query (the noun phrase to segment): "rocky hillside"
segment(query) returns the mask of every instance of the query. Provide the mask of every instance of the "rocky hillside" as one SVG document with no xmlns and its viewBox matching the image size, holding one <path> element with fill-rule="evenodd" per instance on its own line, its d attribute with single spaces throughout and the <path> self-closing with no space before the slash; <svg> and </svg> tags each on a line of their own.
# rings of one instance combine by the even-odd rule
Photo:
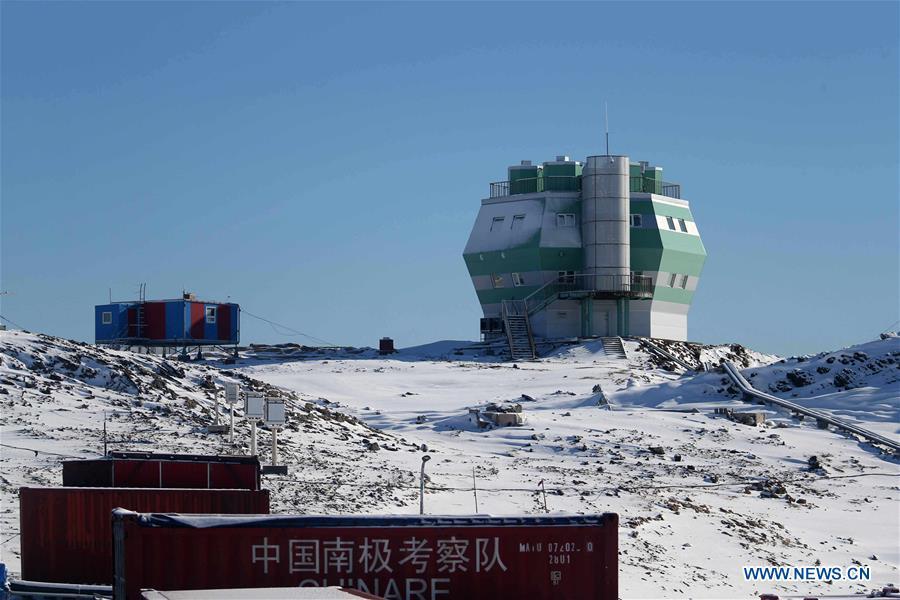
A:
<svg viewBox="0 0 900 600">
<path fill-rule="evenodd" d="M 331 409 L 327 400 L 277 388 L 241 373 L 200 362 L 167 360 L 158 356 L 103 349 L 95 346 L 37 334 L 3 330 L 0 334 L 0 425 L 2 432 L 2 457 L 0 461 L 0 522 L 3 560 L 15 570 L 18 559 L 18 490 L 20 486 L 61 485 L 61 460 L 101 457 L 104 444 L 103 423 L 107 421 L 109 449 L 180 453 L 246 453 L 249 448 L 249 428 L 242 418 L 242 407 L 236 408 L 236 443 L 229 445 L 227 435 L 208 434 L 207 426 L 215 422 L 216 399 L 225 381 L 239 381 L 243 387 L 285 397 L 290 422 L 278 440 L 282 462 L 304 466 L 330 480 L 347 484 L 378 479 L 361 494 L 351 487 L 309 485 L 285 478 L 268 478 L 266 484 L 273 492 L 273 510 L 296 512 L 353 512 L 405 505 L 411 492 L 398 489 L 396 484 L 412 481 L 413 475 L 385 464 L 374 450 L 417 451 L 418 446 L 372 428 L 353 417 Z M 261 459 L 269 459 L 268 432 L 260 430 Z M 228 417 L 224 404 L 219 407 L 221 423 L 227 422 Z"/>
</svg>

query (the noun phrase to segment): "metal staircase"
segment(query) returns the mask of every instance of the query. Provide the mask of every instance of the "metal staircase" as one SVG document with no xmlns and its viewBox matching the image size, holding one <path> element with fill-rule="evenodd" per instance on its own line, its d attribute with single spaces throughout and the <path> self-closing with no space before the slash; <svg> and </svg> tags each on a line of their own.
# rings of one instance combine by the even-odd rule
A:
<svg viewBox="0 0 900 600">
<path fill-rule="evenodd" d="M 613 358 L 626 360 L 627 356 L 623 341 L 621 337 L 602 337 L 601 340 L 606 355 Z"/>
<path fill-rule="evenodd" d="M 527 309 L 524 301 L 518 300 L 503 300 L 502 305 L 502 315 L 512 360 L 532 360 L 536 358 L 536 351 Z"/>
</svg>

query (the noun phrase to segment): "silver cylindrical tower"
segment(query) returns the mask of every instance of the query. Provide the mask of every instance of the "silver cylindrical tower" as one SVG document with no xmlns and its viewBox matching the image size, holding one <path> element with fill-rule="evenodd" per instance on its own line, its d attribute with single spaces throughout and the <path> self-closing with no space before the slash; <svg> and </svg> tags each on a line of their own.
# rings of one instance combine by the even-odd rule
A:
<svg viewBox="0 0 900 600">
<path fill-rule="evenodd" d="M 630 244 L 629 211 L 630 192 L 629 179 L 629 160 L 627 156 L 592 156 L 587 158 L 582 175 L 582 240 L 587 289 L 602 291 L 623 291 L 630 289 Z"/>
</svg>

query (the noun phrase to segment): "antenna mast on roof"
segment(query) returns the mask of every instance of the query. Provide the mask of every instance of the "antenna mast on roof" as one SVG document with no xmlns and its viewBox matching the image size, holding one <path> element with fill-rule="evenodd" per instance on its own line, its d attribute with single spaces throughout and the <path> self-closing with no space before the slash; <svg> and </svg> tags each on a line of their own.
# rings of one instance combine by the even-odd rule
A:
<svg viewBox="0 0 900 600">
<path fill-rule="evenodd" d="M 609 146 L 609 136 L 608 113 L 608 102 L 605 101 L 605 127 L 606 149 L 606 155 L 610 157 Z"/>
</svg>

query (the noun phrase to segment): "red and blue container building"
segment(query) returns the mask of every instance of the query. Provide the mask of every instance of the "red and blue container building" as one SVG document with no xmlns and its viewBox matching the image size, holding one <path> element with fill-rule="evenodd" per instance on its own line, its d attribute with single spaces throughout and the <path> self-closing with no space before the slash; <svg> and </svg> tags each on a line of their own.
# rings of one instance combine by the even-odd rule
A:
<svg viewBox="0 0 900 600">
<path fill-rule="evenodd" d="M 136 346 L 185 347 L 238 345 L 240 336 L 240 308 L 238 304 L 200 301 L 192 297 L 179 299 L 148 301 L 126 301 L 95 306 L 95 342 L 99 344 L 116 344 Z"/>
</svg>

